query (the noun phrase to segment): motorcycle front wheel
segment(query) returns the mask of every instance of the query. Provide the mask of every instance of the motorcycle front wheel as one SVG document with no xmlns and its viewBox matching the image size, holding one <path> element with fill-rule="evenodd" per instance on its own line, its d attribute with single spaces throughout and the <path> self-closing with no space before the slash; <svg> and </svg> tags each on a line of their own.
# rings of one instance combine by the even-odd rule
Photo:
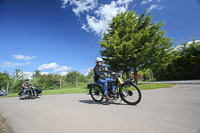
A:
<svg viewBox="0 0 200 133">
<path fill-rule="evenodd" d="M 120 88 L 119 93 L 122 100 L 126 103 L 130 105 L 135 105 L 139 103 L 141 101 L 142 95 L 140 90 L 139 87 L 130 81 L 128 81 L 126 82 L 120 86 Z"/>
</svg>

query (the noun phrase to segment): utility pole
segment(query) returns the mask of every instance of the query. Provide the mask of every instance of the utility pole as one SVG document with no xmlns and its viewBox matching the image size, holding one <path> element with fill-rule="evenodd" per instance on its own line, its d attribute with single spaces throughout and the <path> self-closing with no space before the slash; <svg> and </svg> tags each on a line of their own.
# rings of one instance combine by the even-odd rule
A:
<svg viewBox="0 0 200 133">
<path fill-rule="evenodd" d="M 61 77 L 60 79 L 60 88 L 61 90 L 62 82 Z"/>
<path fill-rule="evenodd" d="M 78 87 L 77 76 L 76 77 L 76 87 Z"/>
<path fill-rule="evenodd" d="M 9 84 L 9 80 L 7 80 L 7 94 L 8 92 Z"/>
</svg>

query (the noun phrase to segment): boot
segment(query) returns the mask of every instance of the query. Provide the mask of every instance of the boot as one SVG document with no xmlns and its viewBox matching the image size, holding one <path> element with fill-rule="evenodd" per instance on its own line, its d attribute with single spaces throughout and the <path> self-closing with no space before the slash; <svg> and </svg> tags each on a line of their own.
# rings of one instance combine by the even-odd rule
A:
<svg viewBox="0 0 200 133">
<path fill-rule="evenodd" d="M 116 93 L 112 90 L 111 89 L 111 94 L 114 95 L 116 95 Z"/>
<path fill-rule="evenodd" d="M 105 96 L 106 101 L 109 101 L 110 98 L 107 93 Z"/>
</svg>

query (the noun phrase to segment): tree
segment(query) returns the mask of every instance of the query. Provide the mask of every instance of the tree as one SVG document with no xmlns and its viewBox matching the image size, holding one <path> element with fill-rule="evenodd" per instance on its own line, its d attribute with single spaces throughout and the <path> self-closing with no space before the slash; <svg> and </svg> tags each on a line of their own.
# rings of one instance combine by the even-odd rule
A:
<svg viewBox="0 0 200 133">
<path fill-rule="evenodd" d="M 76 71 L 73 71 L 69 73 L 63 77 L 64 80 L 68 86 L 74 86 L 78 87 L 79 82 L 80 83 L 84 83 L 89 81 L 88 80 L 87 77 L 80 73 Z"/>
<path fill-rule="evenodd" d="M 39 78 L 41 75 L 40 70 L 35 70 L 35 71 L 32 77 L 35 78 Z"/>
<path fill-rule="evenodd" d="M 147 14 L 146 10 L 140 15 L 136 14 L 134 11 L 130 11 L 118 14 L 117 16 L 113 18 L 106 33 L 103 34 L 103 38 L 100 42 L 102 50 L 100 52 L 103 57 L 106 64 L 110 65 L 111 69 L 115 71 L 122 71 L 126 73 L 126 77 L 129 78 L 129 71 L 133 71 L 135 76 L 137 75 L 137 71 L 148 68 L 160 58 L 162 58 L 169 52 L 168 48 L 172 45 L 172 39 L 165 37 L 165 31 L 159 29 L 164 25 L 163 22 L 155 23 L 157 22 L 151 23 L 153 16 L 151 13 Z M 136 76 L 134 78 L 136 82 Z"/>
<path fill-rule="evenodd" d="M 22 70 L 20 69 L 15 69 L 15 72 L 14 72 L 12 77 L 13 81 L 13 83 L 11 87 L 12 88 L 12 92 L 17 92 L 22 89 L 22 85 L 24 81 L 24 76 L 25 76 Z"/>
<path fill-rule="evenodd" d="M 24 80 L 24 74 L 22 70 L 20 69 L 15 69 L 15 72 L 13 74 L 13 79 L 16 80 Z"/>
<path fill-rule="evenodd" d="M 93 68 L 91 68 L 87 76 L 88 79 L 90 83 L 94 83 L 94 72 Z"/>
<path fill-rule="evenodd" d="M 179 45 L 179 47 L 176 51 L 176 55 L 173 59 L 171 63 L 172 64 L 169 64 L 168 68 L 172 68 L 167 70 L 169 71 L 172 71 L 174 74 L 172 78 L 172 76 L 169 78 L 177 80 L 188 79 L 200 79 L 200 46 L 200 42 L 196 42 L 193 38 L 191 44 L 186 42 L 182 43 L 184 44 Z"/>
<path fill-rule="evenodd" d="M 46 74 L 42 75 L 41 74 L 38 78 L 37 76 L 37 82 L 36 80 L 35 86 L 40 88 L 43 89 L 55 89 L 60 87 L 60 83 L 61 75 L 55 74 Z"/>
<path fill-rule="evenodd" d="M 2 86 L 5 90 L 7 86 L 7 82 L 11 80 L 8 73 L 7 72 L 1 73 L 0 74 L 0 90 L 1 90 Z"/>
</svg>

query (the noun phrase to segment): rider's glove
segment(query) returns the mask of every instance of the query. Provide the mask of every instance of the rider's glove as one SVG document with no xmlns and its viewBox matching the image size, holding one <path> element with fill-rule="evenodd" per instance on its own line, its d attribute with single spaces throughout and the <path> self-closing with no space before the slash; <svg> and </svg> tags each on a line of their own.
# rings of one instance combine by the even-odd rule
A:
<svg viewBox="0 0 200 133">
<path fill-rule="evenodd" d="M 100 78 L 102 79 L 106 79 L 106 76 L 105 75 L 101 75 Z"/>
<path fill-rule="evenodd" d="M 109 71 L 107 66 L 106 68 L 105 66 L 104 71 L 107 72 Z"/>
</svg>

